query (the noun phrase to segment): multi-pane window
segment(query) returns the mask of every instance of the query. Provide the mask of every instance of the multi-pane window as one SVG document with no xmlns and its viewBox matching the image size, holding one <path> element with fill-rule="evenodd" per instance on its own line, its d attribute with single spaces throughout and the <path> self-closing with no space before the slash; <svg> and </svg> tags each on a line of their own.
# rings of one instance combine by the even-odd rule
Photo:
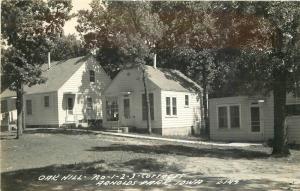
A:
<svg viewBox="0 0 300 191">
<path fill-rule="evenodd" d="M 228 128 L 227 112 L 227 107 L 225 106 L 221 106 L 223 107 L 218 107 L 218 116 L 219 128 Z"/>
<path fill-rule="evenodd" d="M 114 98 L 107 98 L 106 105 L 106 115 L 107 121 L 118 121 L 119 119 L 118 103 L 117 98 L 113 97 Z"/>
<path fill-rule="evenodd" d="M 218 106 L 218 124 L 219 128 L 240 128 L 240 106 L 238 105 L 228 105 L 226 106 Z"/>
<path fill-rule="evenodd" d="M 172 100 L 172 113 L 173 115 L 177 115 L 177 102 L 176 97 L 173 97 Z"/>
<path fill-rule="evenodd" d="M 44 96 L 44 107 L 49 107 L 50 103 L 49 105 L 50 98 L 49 100 L 49 96 Z"/>
<path fill-rule="evenodd" d="M 90 78 L 90 82 L 95 82 L 95 71 L 91 70 L 89 72 Z"/>
<path fill-rule="evenodd" d="M 166 97 L 166 115 L 171 115 L 171 106 L 170 97 Z"/>
<path fill-rule="evenodd" d="M 185 106 L 189 106 L 189 95 L 185 95 Z"/>
<path fill-rule="evenodd" d="M 1 113 L 7 112 L 8 111 L 8 107 L 7 100 L 2 100 L 1 103 Z"/>
<path fill-rule="evenodd" d="M 229 107 L 230 109 L 230 124 L 231 128 L 240 128 L 240 123 L 239 106 L 231 106 Z"/>
<path fill-rule="evenodd" d="M 143 120 L 147 120 L 148 116 L 147 118 L 147 113 L 146 98 L 145 94 L 142 94 L 142 118 Z M 153 93 L 149 93 L 148 95 L 149 95 L 150 108 L 150 112 L 151 120 L 154 120 L 154 100 Z"/>
<path fill-rule="evenodd" d="M 170 115 L 169 116 L 173 115 L 177 115 L 177 101 L 176 97 L 166 97 L 166 115 Z"/>
<path fill-rule="evenodd" d="M 26 100 L 26 114 L 28 115 L 32 115 L 32 100 Z"/>
<path fill-rule="evenodd" d="M 88 97 L 87 100 L 87 108 L 88 110 L 92 110 L 93 108 L 93 102 L 91 97 Z"/>
</svg>

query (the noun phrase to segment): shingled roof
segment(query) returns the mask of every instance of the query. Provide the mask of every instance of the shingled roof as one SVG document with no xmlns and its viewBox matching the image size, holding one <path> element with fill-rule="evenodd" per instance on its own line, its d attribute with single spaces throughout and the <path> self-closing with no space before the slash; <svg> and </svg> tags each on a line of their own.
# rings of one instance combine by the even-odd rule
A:
<svg viewBox="0 0 300 191">
<path fill-rule="evenodd" d="M 158 86 L 163 90 L 173 91 L 177 91 L 190 92 L 190 91 L 195 92 L 201 91 L 202 89 L 199 85 L 179 71 L 178 70 L 162 68 L 155 68 L 151 66 L 146 66 L 147 74 L 148 72 L 148 77 L 152 82 Z"/>
<path fill-rule="evenodd" d="M 66 60 L 51 62 L 51 66 L 49 70 L 48 68 L 48 64 L 44 64 L 42 67 L 43 73 L 42 71 L 42 76 L 46 78 L 47 80 L 45 83 L 39 84 L 29 87 L 24 87 L 24 90 L 26 94 L 30 94 L 48 92 L 56 91 L 71 77 L 88 58 L 88 56 L 83 56 L 85 57 L 79 57 Z"/>
</svg>

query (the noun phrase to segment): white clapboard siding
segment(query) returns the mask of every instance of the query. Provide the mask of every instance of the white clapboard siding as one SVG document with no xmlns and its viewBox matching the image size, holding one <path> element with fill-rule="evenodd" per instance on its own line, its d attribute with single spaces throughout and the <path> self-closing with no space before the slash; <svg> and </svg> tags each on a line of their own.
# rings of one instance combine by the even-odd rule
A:
<svg viewBox="0 0 300 191">
<path fill-rule="evenodd" d="M 192 126 L 195 126 L 196 121 L 201 122 L 200 100 L 197 95 L 189 92 L 164 91 L 161 91 L 161 97 L 162 119 L 162 128 L 163 134 L 168 135 L 179 135 L 190 134 L 192 129 Z M 171 115 L 166 115 L 166 97 L 170 97 L 171 103 L 171 114 L 172 114 L 172 97 L 176 98 L 177 106 L 177 115 Z M 185 106 L 185 95 L 189 95 L 189 106 Z"/>
<path fill-rule="evenodd" d="M 103 113 L 104 117 L 103 124 L 105 127 L 130 126 L 134 126 L 138 128 L 146 128 L 146 121 L 142 120 L 142 94 L 144 94 L 144 87 L 143 85 L 141 71 L 135 68 L 129 69 L 121 71 L 115 78 L 108 87 L 105 91 L 103 98 Z M 158 128 L 161 126 L 160 103 L 160 89 L 154 84 L 150 81 L 147 80 L 148 88 L 149 93 L 153 93 L 154 97 L 154 119 L 152 122 L 152 128 Z M 106 97 L 117 97 L 118 101 L 119 115 L 119 121 L 117 122 L 107 121 L 106 114 Z M 123 100 L 126 94 L 126 92 L 130 92 L 128 96 L 130 100 L 130 119 L 124 119 L 124 115 Z"/>
<path fill-rule="evenodd" d="M 58 123 L 58 115 L 57 108 L 58 110 L 57 99 L 57 92 L 51 92 L 47 93 L 33 94 L 25 95 L 24 98 L 24 105 L 25 117 L 26 125 L 57 125 Z M 26 100 L 32 100 L 32 115 L 27 115 L 26 104 Z M 45 107 L 44 104 L 44 96 L 49 96 L 49 107 Z"/>
<path fill-rule="evenodd" d="M 256 104 L 260 106 L 261 132 L 258 133 L 251 132 L 251 117 L 250 108 L 253 103 L 258 101 L 252 100 L 246 96 L 215 98 L 209 100 L 209 110 L 210 132 L 210 136 L 212 140 L 235 141 L 266 141 L 274 138 L 274 98 L 272 93 L 269 97 L 264 98 L 264 102 Z M 241 128 L 237 129 L 219 129 L 218 124 L 217 107 L 223 105 L 230 105 L 232 104 L 236 105 L 236 104 L 240 105 L 241 115 Z M 289 143 L 295 143 L 299 144 L 300 140 L 300 116 L 290 116 L 286 118 L 287 131 L 288 139 Z M 289 94 L 287 97 L 287 104 L 290 103 L 291 104 L 296 102 Z"/>
<path fill-rule="evenodd" d="M 298 116 L 291 116 L 287 117 L 287 129 L 288 141 L 289 143 L 293 143 L 300 144 L 300 115 L 296 115 Z"/>
<path fill-rule="evenodd" d="M 264 132 L 266 127 L 263 121 L 265 113 L 262 109 L 264 104 L 260 103 L 254 105 L 260 108 L 261 128 L 260 132 L 251 132 L 250 109 L 253 101 L 249 100 L 247 96 L 238 96 L 236 97 L 230 97 L 210 99 L 209 102 L 209 111 L 210 133 L 210 137 L 212 140 L 231 141 L 260 141 L 264 140 Z M 220 129 L 218 122 L 218 106 L 229 106 L 231 105 L 238 105 L 240 108 L 240 128 L 225 128 Z"/>
<path fill-rule="evenodd" d="M 91 119 L 102 119 L 102 102 L 101 98 L 103 90 L 107 87 L 110 82 L 111 81 L 109 77 L 102 68 L 95 60 L 94 58 L 89 58 L 58 90 L 58 103 L 59 121 L 59 125 L 65 124 L 66 120 L 66 104 L 67 98 L 63 95 L 67 92 L 76 94 L 74 104 L 73 114 L 77 116 L 77 119 L 82 119 L 84 115 Z M 87 97 L 91 97 L 93 102 L 93 111 L 89 113 L 86 112 Z M 95 82 L 90 82 L 89 70 L 95 70 Z"/>
</svg>

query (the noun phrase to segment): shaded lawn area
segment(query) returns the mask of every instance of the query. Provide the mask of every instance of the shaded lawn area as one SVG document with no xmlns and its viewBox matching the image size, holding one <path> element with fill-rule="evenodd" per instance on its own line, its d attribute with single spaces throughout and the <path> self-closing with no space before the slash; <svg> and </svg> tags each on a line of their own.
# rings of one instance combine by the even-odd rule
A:
<svg viewBox="0 0 300 191">
<path fill-rule="evenodd" d="M 124 190 L 133 188 L 137 190 L 152 190 L 156 189 L 163 190 L 269 190 L 273 189 L 286 190 L 300 189 L 295 180 L 299 178 L 300 156 L 300 151 L 292 151 L 293 155 L 287 158 L 269 158 L 270 149 L 265 147 L 251 147 L 245 148 L 221 147 L 202 145 L 193 145 L 156 141 L 134 139 L 108 136 L 79 132 L 62 132 L 52 131 L 24 134 L 20 140 L 1 140 L 1 186 L 3 191 L 12 190 Z M 123 186 L 99 185 L 100 179 L 92 179 L 95 174 L 105 176 L 104 181 L 120 181 L 122 175 L 127 176 L 121 181 L 127 181 L 136 174 L 132 180 L 139 182 L 147 181 L 166 180 L 163 178 L 144 178 L 143 174 L 169 175 L 175 174 L 182 175 L 173 179 L 166 185 L 127 185 Z M 185 180 L 203 180 L 202 184 L 188 185 L 180 185 Z M 57 175 L 59 179 L 46 181 L 42 175 Z M 74 179 L 65 180 L 60 178 L 72 174 Z M 240 181 L 236 184 L 229 184 L 228 179 Z M 81 180 L 74 180 L 80 176 Z M 120 177 L 111 177 L 115 175 Z"/>
</svg>

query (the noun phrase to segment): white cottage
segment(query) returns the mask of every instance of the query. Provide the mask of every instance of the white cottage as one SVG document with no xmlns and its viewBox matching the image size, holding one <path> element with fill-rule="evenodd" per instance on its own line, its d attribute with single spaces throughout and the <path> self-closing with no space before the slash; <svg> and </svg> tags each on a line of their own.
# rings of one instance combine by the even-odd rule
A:
<svg viewBox="0 0 300 191">
<path fill-rule="evenodd" d="M 16 94 L 15 92 L 8 89 L 7 89 L 3 91 L 0 96 L 1 100 L 1 112 L 0 117 L 1 131 L 5 131 L 9 129 L 9 131 L 12 127 L 16 127 L 17 114 L 16 105 Z"/>
<path fill-rule="evenodd" d="M 161 69 L 150 66 L 146 66 L 147 79 L 146 81 L 149 93 L 152 131 L 162 135 L 176 135 L 185 136 L 193 133 L 200 134 L 201 112 L 201 96 L 199 96 L 197 92 L 201 92 L 202 88 L 190 79 L 178 71 L 169 69 Z M 103 108 L 103 126 L 107 128 L 124 127 L 135 127 L 137 131 L 146 131 L 147 126 L 146 121 L 146 104 L 144 91 L 144 87 L 142 79 L 142 72 L 139 66 L 121 70 L 112 82 L 104 92 L 103 101 L 105 104 Z"/>
<path fill-rule="evenodd" d="M 212 140 L 223 141 L 266 141 L 273 138 L 274 134 L 274 106 L 273 95 L 266 97 L 250 97 L 246 96 L 228 97 L 209 99 L 209 110 L 210 132 L 210 137 Z M 288 116 L 286 119 L 288 142 L 293 143 L 300 144 L 300 99 L 288 94 L 287 96 L 286 107 Z"/>
<path fill-rule="evenodd" d="M 91 56 L 79 57 L 61 61 L 53 62 L 44 65 L 42 76 L 47 78 L 46 83 L 36 85 L 24 88 L 25 94 L 24 96 L 25 120 L 27 127 L 49 127 L 72 126 L 86 126 L 88 120 L 100 120 L 103 118 L 102 113 L 101 93 L 111 81 L 109 77 L 92 55 Z"/>
</svg>

